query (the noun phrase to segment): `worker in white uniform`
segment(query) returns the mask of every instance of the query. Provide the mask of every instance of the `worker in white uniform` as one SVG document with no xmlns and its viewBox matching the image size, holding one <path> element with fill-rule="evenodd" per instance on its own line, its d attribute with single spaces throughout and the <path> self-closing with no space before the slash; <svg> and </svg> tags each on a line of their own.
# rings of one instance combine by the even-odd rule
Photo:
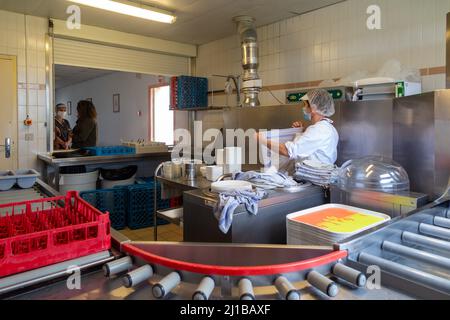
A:
<svg viewBox="0 0 450 320">
<path fill-rule="evenodd" d="M 334 100 L 326 90 L 320 89 L 315 89 L 308 92 L 302 99 L 305 103 L 303 110 L 305 120 L 313 123 L 308 127 L 304 133 L 298 136 L 292 141 L 281 143 L 265 139 L 263 134 L 258 135 L 259 142 L 272 150 L 278 150 L 279 155 L 289 158 L 291 163 L 307 159 L 313 160 L 325 164 L 335 164 L 337 157 L 337 149 L 339 138 L 338 132 L 333 125 L 333 121 L 329 117 L 333 116 L 335 112 Z M 291 125 L 295 128 L 303 128 L 303 124 L 300 120 Z M 289 169 L 284 170 L 291 174 L 293 170 L 294 166 L 290 164 Z"/>
</svg>

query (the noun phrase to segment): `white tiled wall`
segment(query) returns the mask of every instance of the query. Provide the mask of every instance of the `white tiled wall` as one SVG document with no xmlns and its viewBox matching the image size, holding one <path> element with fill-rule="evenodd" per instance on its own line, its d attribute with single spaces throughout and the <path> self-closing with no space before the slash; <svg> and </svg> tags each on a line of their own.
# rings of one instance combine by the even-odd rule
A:
<svg viewBox="0 0 450 320">
<path fill-rule="evenodd" d="M 17 145 L 19 164 L 19 168 L 37 168 L 36 152 L 46 152 L 46 103 L 45 80 L 45 35 L 47 32 L 47 19 L 23 15 L 0 10 L 0 54 L 12 55 L 17 56 L 18 86 L 18 140 Z M 33 125 L 30 127 L 23 126 L 23 121 L 26 117 L 27 111 L 33 121 Z M 25 133 L 32 133 L 34 137 L 33 141 L 25 141 Z"/>
<path fill-rule="evenodd" d="M 422 68 L 445 66 L 445 39 L 446 13 L 450 11 L 450 0 L 349 0 L 344 2 L 299 16 L 258 28 L 260 48 L 260 75 L 265 86 L 338 78 L 346 76 L 356 71 L 364 70 L 370 73 L 376 72 L 388 59 L 398 59 L 405 67 Z M 236 35 L 231 37 L 206 44 L 199 47 L 199 55 L 197 61 L 197 75 L 210 77 L 213 89 L 220 90 L 224 88 L 224 79 L 211 77 L 215 74 L 242 74 L 240 63 L 240 38 Z M 380 5 L 382 29 L 371 31 L 366 26 L 368 5 Z M 443 88 L 445 83 L 443 74 L 422 77 L 424 91 Z M 263 92 L 260 98 L 262 105 L 273 105 L 278 103 L 269 93 Z M 214 105 L 225 104 L 225 97 L 216 97 Z M 284 91 L 276 91 L 275 95 L 284 102 Z"/>
</svg>

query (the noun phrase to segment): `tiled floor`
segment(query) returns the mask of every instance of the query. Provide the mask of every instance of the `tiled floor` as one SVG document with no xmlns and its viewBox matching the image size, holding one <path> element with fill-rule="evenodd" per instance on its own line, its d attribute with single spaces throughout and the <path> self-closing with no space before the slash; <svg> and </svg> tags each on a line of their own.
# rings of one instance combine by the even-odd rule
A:
<svg viewBox="0 0 450 320">
<path fill-rule="evenodd" d="M 183 242 L 183 229 L 179 226 L 172 224 L 158 226 L 158 241 Z M 153 241 L 154 233 L 154 227 L 148 228 L 143 229 L 135 230 L 126 229 L 118 231 L 127 236 L 130 240 L 139 241 Z"/>
</svg>

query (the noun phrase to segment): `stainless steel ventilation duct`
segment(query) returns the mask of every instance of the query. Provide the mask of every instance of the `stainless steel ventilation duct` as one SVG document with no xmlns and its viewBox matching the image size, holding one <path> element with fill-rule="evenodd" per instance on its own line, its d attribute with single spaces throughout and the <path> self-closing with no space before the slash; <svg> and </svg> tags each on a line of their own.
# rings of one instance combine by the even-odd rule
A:
<svg viewBox="0 0 450 320">
<path fill-rule="evenodd" d="M 243 76 L 242 91 L 244 95 L 243 107 L 255 107 L 260 105 L 259 97 L 262 87 L 262 81 L 259 77 L 258 73 L 259 61 L 258 50 L 257 33 L 254 25 L 255 19 L 248 16 L 239 16 L 234 18 L 234 20 L 237 24 L 239 33 L 241 37 L 242 61 L 244 72 Z"/>
</svg>

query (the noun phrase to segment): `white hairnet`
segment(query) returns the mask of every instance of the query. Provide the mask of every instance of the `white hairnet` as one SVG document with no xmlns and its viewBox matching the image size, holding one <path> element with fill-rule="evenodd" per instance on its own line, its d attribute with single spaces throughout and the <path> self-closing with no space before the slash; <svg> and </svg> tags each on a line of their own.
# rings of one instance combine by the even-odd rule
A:
<svg viewBox="0 0 450 320">
<path fill-rule="evenodd" d="M 322 89 L 313 89 L 307 93 L 307 99 L 310 103 L 311 107 L 316 109 L 316 112 L 323 116 L 327 117 L 331 117 L 335 114 L 335 110 L 334 101 L 332 97 L 326 90 Z"/>
</svg>

